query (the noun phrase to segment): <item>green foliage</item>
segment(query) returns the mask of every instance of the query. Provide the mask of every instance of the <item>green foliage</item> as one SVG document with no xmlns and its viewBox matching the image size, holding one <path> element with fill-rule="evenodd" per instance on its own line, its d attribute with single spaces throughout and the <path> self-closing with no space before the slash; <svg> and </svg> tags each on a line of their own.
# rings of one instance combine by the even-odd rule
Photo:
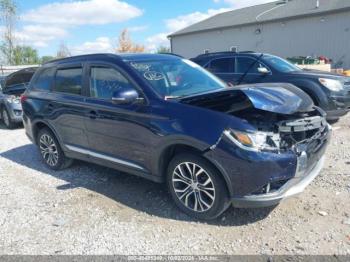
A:
<svg viewBox="0 0 350 262">
<path fill-rule="evenodd" d="M 37 50 L 29 46 L 16 46 L 13 50 L 13 55 L 12 53 L 13 60 L 13 64 L 16 65 L 27 65 L 38 64 L 41 62 L 40 61 Z"/>
<path fill-rule="evenodd" d="M 169 47 L 161 46 L 157 49 L 157 53 L 171 53 L 171 51 Z"/>
<path fill-rule="evenodd" d="M 15 1 L 11 0 L 0 0 L 0 9 L 4 12 L 8 13 L 10 15 L 16 16 L 17 12 L 17 6 Z"/>
<path fill-rule="evenodd" d="M 16 20 L 17 20 L 17 6 L 15 1 L 11 0 L 0 0 L 0 17 L 1 25 L 3 28 L 3 37 L 0 50 L 3 56 L 8 64 L 14 64 L 14 60 L 12 56 L 14 51 L 15 41 L 15 36 L 14 36 Z"/>
<path fill-rule="evenodd" d="M 43 64 L 52 60 L 56 59 L 56 57 L 52 56 L 45 56 L 41 57 L 41 64 Z"/>
</svg>

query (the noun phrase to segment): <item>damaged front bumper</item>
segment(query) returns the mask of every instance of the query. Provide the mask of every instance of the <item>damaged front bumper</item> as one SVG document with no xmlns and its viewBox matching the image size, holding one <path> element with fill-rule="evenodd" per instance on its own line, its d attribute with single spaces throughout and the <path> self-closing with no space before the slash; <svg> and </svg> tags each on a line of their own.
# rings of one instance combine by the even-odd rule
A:
<svg viewBox="0 0 350 262">
<path fill-rule="evenodd" d="M 296 195 L 302 193 L 307 186 L 317 177 L 322 169 L 324 162 L 326 149 L 329 143 L 332 131 L 331 126 L 327 125 L 323 131 L 315 135 L 310 139 L 297 145 L 291 150 L 277 153 L 261 152 L 255 152 L 243 150 L 224 137 L 220 140 L 214 148 L 206 153 L 205 156 L 210 159 L 225 176 L 233 206 L 240 208 L 254 208 L 272 206 L 279 204 L 282 200 Z"/>
<path fill-rule="evenodd" d="M 290 180 L 283 186 L 278 190 L 274 192 L 270 193 L 263 194 L 257 195 L 252 195 L 239 198 L 233 198 L 232 201 L 233 206 L 239 208 L 258 208 L 272 206 L 279 204 L 283 200 L 288 198 L 299 194 L 303 192 L 308 185 L 318 176 L 324 165 L 325 157 L 323 156 L 314 166 L 311 170 L 305 173 Z"/>
</svg>

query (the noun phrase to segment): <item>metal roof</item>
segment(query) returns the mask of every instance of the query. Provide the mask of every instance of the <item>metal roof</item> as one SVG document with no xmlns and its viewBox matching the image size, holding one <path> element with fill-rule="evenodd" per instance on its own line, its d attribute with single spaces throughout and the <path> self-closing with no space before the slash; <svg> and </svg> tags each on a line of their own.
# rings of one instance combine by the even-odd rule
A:
<svg viewBox="0 0 350 262">
<path fill-rule="evenodd" d="M 350 0 L 282 0 L 273 2 L 221 13 L 183 29 L 170 35 L 169 37 L 216 29 L 254 24 L 273 21 L 320 14 L 332 12 L 350 10 Z"/>
</svg>

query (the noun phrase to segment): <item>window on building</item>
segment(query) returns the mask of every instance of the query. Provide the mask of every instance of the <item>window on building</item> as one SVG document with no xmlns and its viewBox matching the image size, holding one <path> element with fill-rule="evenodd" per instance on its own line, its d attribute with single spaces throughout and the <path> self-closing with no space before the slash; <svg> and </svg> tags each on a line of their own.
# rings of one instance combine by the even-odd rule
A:
<svg viewBox="0 0 350 262">
<path fill-rule="evenodd" d="M 231 46 L 230 49 L 231 52 L 238 52 L 238 47 L 236 46 Z"/>
<path fill-rule="evenodd" d="M 103 99 L 111 99 L 115 91 L 121 88 L 126 87 L 133 88 L 133 86 L 128 79 L 123 76 L 117 69 L 105 67 L 91 67 L 90 84 L 90 96 L 93 97 Z"/>
<path fill-rule="evenodd" d="M 81 67 L 79 68 L 59 69 L 56 74 L 55 84 L 54 91 L 59 92 L 80 95 L 82 90 L 82 69 Z"/>
</svg>

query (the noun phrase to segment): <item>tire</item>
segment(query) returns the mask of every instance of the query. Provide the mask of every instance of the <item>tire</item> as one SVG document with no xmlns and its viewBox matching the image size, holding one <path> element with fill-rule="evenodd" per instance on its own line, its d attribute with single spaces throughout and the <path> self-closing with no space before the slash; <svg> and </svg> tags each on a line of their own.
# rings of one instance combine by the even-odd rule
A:
<svg viewBox="0 0 350 262">
<path fill-rule="evenodd" d="M 328 123 L 332 125 L 337 123 L 338 121 L 339 123 L 340 118 L 336 119 L 333 119 L 327 120 Z"/>
<path fill-rule="evenodd" d="M 225 184 L 221 175 L 206 159 L 194 154 L 187 153 L 185 154 L 179 154 L 172 159 L 168 167 L 167 174 L 167 183 L 168 189 L 176 205 L 186 214 L 196 219 L 203 220 L 211 220 L 220 216 L 229 206 L 229 195 Z M 196 176 L 192 176 L 192 173 L 197 174 Z"/>
<path fill-rule="evenodd" d="M 6 128 L 10 129 L 14 129 L 16 126 L 16 125 L 12 120 L 9 113 L 8 112 L 8 111 L 4 106 L 1 111 L 1 117 L 3 121 L 4 125 L 5 123 Z"/>
<path fill-rule="evenodd" d="M 66 157 L 58 141 L 52 131 L 47 128 L 44 128 L 39 131 L 37 139 L 39 149 L 42 159 L 46 166 L 53 170 L 61 170 L 69 167 L 73 163 L 72 159 Z"/>
</svg>

